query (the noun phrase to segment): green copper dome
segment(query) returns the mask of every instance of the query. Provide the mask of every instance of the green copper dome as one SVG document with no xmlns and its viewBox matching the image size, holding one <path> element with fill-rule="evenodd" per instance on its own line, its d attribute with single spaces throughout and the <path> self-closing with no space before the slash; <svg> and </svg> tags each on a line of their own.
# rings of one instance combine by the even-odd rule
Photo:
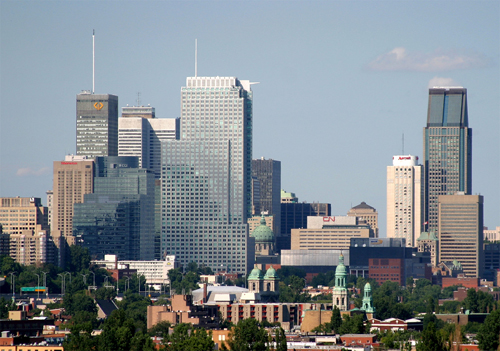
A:
<svg viewBox="0 0 500 351">
<path fill-rule="evenodd" d="M 262 272 L 259 268 L 255 267 L 251 272 L 248 278 L 248 280 L 263 280 L 264 278 L 264 276 Z"/>
<path fill-rule="evenodd" d="M 274 235 L 272 231 L 266 224 L 265 218 L 263 214 L 260 222 L 260 226 L 254 229 L 250 237 L 254 237 L 256 242 L 274 242 Z"/>
<path fill-rule="evenodd" d="M 335 276 L 346 276 L 347 274 L 346 266 L 344 264 L 344 256 L 341 254 L 339 258 L 339 263 L 337 267 L 335 272 Z"/>
<path fill-rule="evenodd" d="M 270 267 L 266 272 L 265 276 L 264 277 L 265 280 L 279 280 L 279 278 L 275 269 L 271 266 Z"/>
<path fill-rule="evenodd" d="M 369 292 L 367 291 L 371 292 L 371 287 L 370 283 L 367 282 L 364 287 L 364 292 Z"/>
</svg>

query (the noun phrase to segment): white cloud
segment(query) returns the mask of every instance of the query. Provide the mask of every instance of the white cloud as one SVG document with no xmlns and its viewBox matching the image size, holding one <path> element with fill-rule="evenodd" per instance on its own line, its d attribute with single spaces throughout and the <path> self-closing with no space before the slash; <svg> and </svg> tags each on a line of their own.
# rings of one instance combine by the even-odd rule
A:
<svg viewBox="0 0 500 351">
<path fill-rule="evenodd" d="M 436 76 L 430 80 L 428 86 L 430 88 L 435 87 L 439 87 L 462 86 L 459 84 L 451 78 L 438 77 Z"/>
<path fill-rule="evenodd" d="M 478 67 L 482 67 L 487 65 L 487 61 L 484 56 L 476 53 L 468 53 L 456 51 L 447 51 L 437 50 L 431 53 L 417 52 L 409 52 L 403 47 L 397 47 L 392 50 L 378 57 L 368 64 L 368 68 L 375 71 L 420 71 L 424 72 L 443 71 L 466 69 Z"/>
<path fill-rule="evenodd" d="M 49 167 L 44 167 L 37 170 L 27 167 L 28 168 L 19 168 L 16 173 L 17 176 L 30 176 L 28 175 L 40 176 L 46 174 L 50 171 Z"/>
</svg>

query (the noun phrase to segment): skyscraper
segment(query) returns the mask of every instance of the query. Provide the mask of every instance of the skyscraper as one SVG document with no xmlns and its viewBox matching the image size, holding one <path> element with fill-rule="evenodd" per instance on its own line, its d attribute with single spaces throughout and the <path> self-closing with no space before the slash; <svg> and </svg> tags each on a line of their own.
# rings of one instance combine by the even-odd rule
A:
<svg viewBox="0 0 500 351">
<path fill-rule="evenodd" d="M 273 232 L 279 235 L 281 231 L 280 227 L 281 223 L 281 162 L 273 159 L 267 159 L 262 158 L 252 160 L 252 176 L 258 179 L 260 187 L 259 191 L 260 203 L 258 207 L 260 212 L 266 212 L 270 215 L 274 215 L 274 223 Z M 261 213 L 255 213 L 255 215 L 259 215 Z"/>
<path fill-rule="evenodd" d="M 122 116 L 118 120 L 118 156 L 135 156 L 139 157 L 139 166 L 145 168 L 153 170 L 157 179 L 161 178 L 161 142 L 165 140 L 174 139 L 178 139 L 179 135 L 179 118 L 155 118 L 155 108 L 148 106 L 139 106 L 127 107 L 122 107 Z"/>
<path fill-rule="evenodd" d="M 53 193 L 52 216 L 52 235 L 56 237 L 72 238 L 73 232 L 73 227 L 72 223 L 74 211 L 74 204 L 83 202 L 85 194 L 93 193 L 94 175 L 94 161 L 84 156 L 67 155 L 64 161 L 53 161 Z M 69 238 L 69 244 L 74 244 L 73 240 Z"/>
<path fill-rule="evenodd" d="M 482 276 L 484 265 L 483 242 L 483 196 L 479 195 L 466 195 L 462 192 L 452 195 L 440 195 L 438 199 L 439 201 L 439 260 L 450 262 L 456 260 L 460 262 L 466 276 L 478 278 Z"/>
<path fill-rule="evenodd" d="M 107 94 L 93 94 L 89 91 L 83 91 L 77 95 L 76 134 L 76 149 L 77 155 L 92 157 L 101 156 L 118 156 L 118 96 Z"/>
<path fill-rule="evenodd" d="M 168 140 L 162 143 L 162 250 L 169 255 L 176 255 L 180 264 L 185 265 L 192 261 L 210 267 L 214 270 L 226 269 L 233 272 L 245 273 L 253 265 L 253 244 L 249 244 L 247 220 L 251 213 L 252 104 L 252 93 L 249 82 L 232 77 L 190 77 L 181 91 L 181 119 L 180 140 Z"/>
<path fill-rule="evenodd" d="M 94 179 L 94 193 L 85 195 L 83 203 L 74 204 L 73 233 L 77 244 L 88 248 L 91 256 L 103 259 L 105 254 L 116 254 L 122 260 L 154 260 L 154 204 L 155 198 L 154 189 L 154 175 L 151 170 L 138 168 L 138 157 L 97 157 L 95 161 L 96 167 L 96 175 Z"/>
<path fill-rule="evenodd" d="M 393 157 L 393 162 L 392 166 L 387 166 L 387 237 L 392 238 L 405 238 L 407 246 L 412 247 L 417 247 L 416 241 L 422 231 L 422 225 L 423 221 L 422 214 L 423 186 L 423 178 L 422 166 L 418 164 L 418 157 L 409 155 L 397 155 Z"/>
<path fill-rule="evenodd" d="M 425 191 L 424 218 L 428 225 L 425 229 L 438 232 L 438 196 L 454 194 L 459 191 L 470 194 L 472 190 L 472 131 L 468 126 L 467 97 L 467 90 L 462 87 L 434 87 L 429 90 L 429 98 L 427 124 L 424 130 L 424 153 Z"/>
</svg>

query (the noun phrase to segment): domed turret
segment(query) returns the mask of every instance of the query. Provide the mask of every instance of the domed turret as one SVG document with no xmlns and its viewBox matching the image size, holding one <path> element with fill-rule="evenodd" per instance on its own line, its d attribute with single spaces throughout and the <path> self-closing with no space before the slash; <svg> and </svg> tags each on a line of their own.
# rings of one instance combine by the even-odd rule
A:
<svg viewBox="0 0 500 351">
<path fill-rule="evenodd" d="M 259 268 L 255 267 L 251 272 L 248 278 L 248 280 L 263 280 L 264 278 L 264 276 L 262 272 Z"/>
<path fill-rule="evenodd" d="M 272 230 L 266 225 L 266 221 L 264 215 L 262 215 L 260 222 L 260 226 L 254 229 L 250 237 L 254 237 L 256 243 L 273 243 L 274 241 L 274 235 Z"/>
<path fill-rule="evenodd" d="M 265 277 L 264 275 L 264 280 L 279 280 L 279 278 L 275 269 L 271 266 L 270 267 L 266 272 Z"/>
</svg>

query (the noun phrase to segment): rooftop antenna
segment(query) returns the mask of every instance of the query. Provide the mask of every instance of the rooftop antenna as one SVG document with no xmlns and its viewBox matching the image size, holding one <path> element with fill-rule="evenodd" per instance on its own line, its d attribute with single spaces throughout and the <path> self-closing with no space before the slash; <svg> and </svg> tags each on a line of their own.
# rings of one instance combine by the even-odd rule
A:
<svg viewBox="0 0 500 351">
<path fill-rule="evenodd" d="M 195 77 L 197 77 L 197 39 L 195 39 Z"/>
<path fill-rule="evenodd" d="M 137 92 L 137 106 L 139 107 L 141 104 L 141 100 L 140 95 L 141 97 L 141 92 Z"/>
<path fill-rule="evenodd" d="M 404 150 L 404 133 L 403 131 L 402 138 L 402 155 L 405 155 Z"/>
<path fill-rule="evenodd" d="M 92 89 L 92 94 L 94 94 L 95 90 L 95 29 L 93 29 L 93 64 L 93 75 L 92 80 L 93 78 Z"/>
</svg>

